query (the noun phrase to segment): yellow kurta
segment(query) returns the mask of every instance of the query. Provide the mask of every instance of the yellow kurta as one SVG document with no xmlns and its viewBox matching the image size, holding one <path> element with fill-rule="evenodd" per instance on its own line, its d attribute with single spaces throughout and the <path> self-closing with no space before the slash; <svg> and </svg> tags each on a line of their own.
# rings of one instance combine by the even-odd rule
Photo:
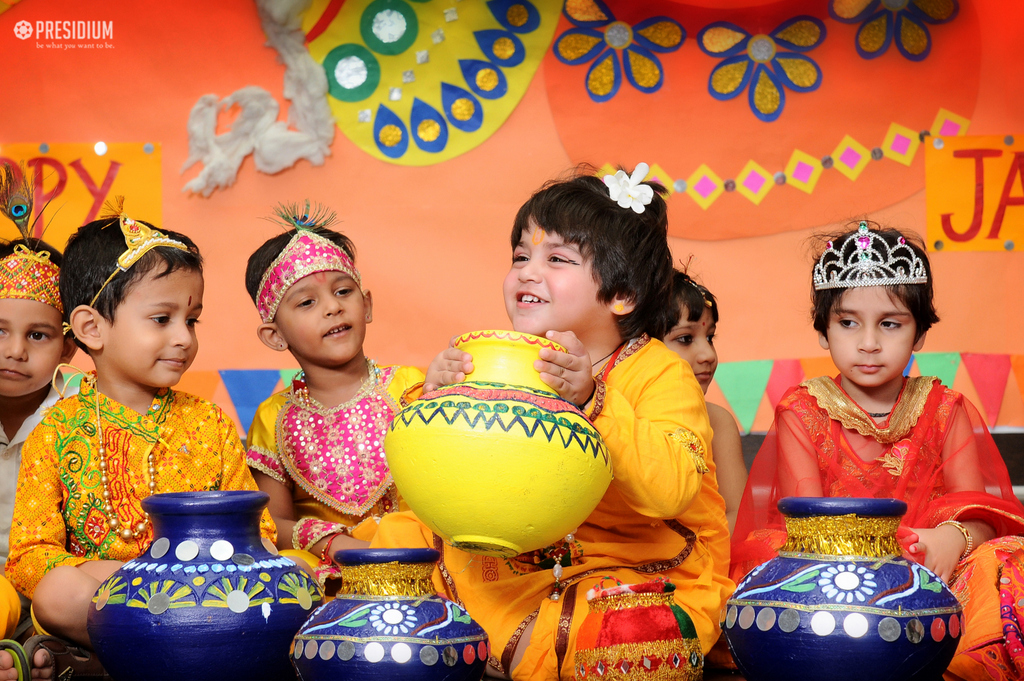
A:
<svg viewBox="0 0 1024 681">
<path fill-rule="evenodd" d="M 125 541 L 109 527 L 103 501 L 96 424 L 97 417 L 93 379 L 87 375 L 78 395 L 59 401 L 24 442 L 10 542 L 12 548 L 6 566 L 6 575 L 18 590 L 30 597 L 46 572 L 60 565 L 77 566 L 89 560 L 127 561 L 141 555 L 153 539 L 152 524 L 139 538 Z M 164 389 L 158 392 L 145 416 L 102 396 L 100 409 L 112 504 L 121 526 L 134 527 L 144 519 L 141 500 L 149 495 L 148 455 L 153 450 L 157 493 L 220 490 L 256 490 L 256 485 L 245 462 L 244 451 L 233 423 L 213 404 L 189 394 Z M 274 541 L 277 534 L 268 512 L 264 511 L 261 522 L 261 535 Z"/>
<path fill-rule="evenodd" d="M 291 490 L 296 517 L 299 521 L 293 534 L 294 549 L 306 550 L 327 535 L 343 531 L 357 539 L 369 541 L 376 532 L 379 519 L 387 513 L 406 509 L 396 490 L 384 457 L 383 439 L 391 419 L 398 410 L 403 396 L 409 389 L 423 382 L 423 372 L 413 367 L 377 367 L 370 362 L 371 378 L 350 401 L 329 409 L 302 396 L 301 376 L 289 389 L 272 396 L 262 403 L 257 411 L 248 435 L 248 466 L 267 475 Z M 289 408 L 299 410 L 289 428 Z M 325 459 L 335 464 L 325 466 Z"/>
<path fill-rule="evenodd" d="M 729 543 L 724 501 L 718 493 L 713 460 L 705 453 L 712 436 L 701 390 L 690 368 L 660 342 L 642 338 L 631 341 L 618 356 L 595 400 L 593 423 L 603 436 L 611 457 L 615 478 L 604 497 L 570 543 L 507 559 L 472 555 L 443 544 L 409 511 L 384 518 L 372 546 L 387 547 L 432 546 L 442 551 L 442 560 L 433 578 L 438 589 L 462 604 L 489 634 L 492 646 L 492 665 L 507 673 L 521 635 L 532 621 L 535 625 L 525 655 L 513 672 L 516 680 L 572 678 L 576 633 L 587 613 L 586 591 L 608 575 L 625 583 L 639 583 L 663 576 L 676 584 L 675 599 L 690 615 L 706 652 L 719 636 L 718 614 L 734 587 L 728 577 Z M 551 600 L 555 580 L 549 564 L 563 551 L 571 552 L 571 566 L 564 568 L 560 599 Z"/>
</svg>

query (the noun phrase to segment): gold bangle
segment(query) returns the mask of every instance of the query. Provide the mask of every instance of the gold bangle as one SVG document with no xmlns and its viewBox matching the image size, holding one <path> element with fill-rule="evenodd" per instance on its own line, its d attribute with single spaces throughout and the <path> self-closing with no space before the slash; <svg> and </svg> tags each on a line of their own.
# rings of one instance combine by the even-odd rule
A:
<svg viewBox="0 0 1024 681">
<path fill-rule="evenodd" d="M 973 537 L 968 528 L 958 521 L 954 520 L 948 520 L 938 524 L 936 527 L 940 527 L 945 525 L 952 526 L 959 530 L 964 536 L 966 543 L 965 549 L 958 560 L 963 560 L 973 551 L 974 545 Z"/>
</svg>

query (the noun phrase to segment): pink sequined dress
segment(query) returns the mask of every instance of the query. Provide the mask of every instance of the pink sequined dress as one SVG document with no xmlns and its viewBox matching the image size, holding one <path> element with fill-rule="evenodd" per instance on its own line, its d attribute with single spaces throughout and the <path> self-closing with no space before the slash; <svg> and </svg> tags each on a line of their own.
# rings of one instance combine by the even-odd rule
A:
<svg viewBox="0 0 1024 681">
<path fill-rule="evenodd" d="M 326 536 L 340 532 L 368 542 L 374 535 L 380 518 L 390 512 L 406 509 L 393 482 L 383 448 L 384 436 L 404 394 L 423 382 L 423 374 L 417 368 L 391 366 L 379 368 L 369 360 L 370 377 L 352 399 L 334 408 L 326 408 L 308 395 L 302 374 L 296 377 L 289 388 L 268 398 L 258 408 L 248 435 L 247 465 L 288 487 L 292 492 L 297 521 L 292 537 L 293 548 L 307 550 Z M 321 582 L 340 575 L 330 563 L 317 567 Z"/>
</svg>

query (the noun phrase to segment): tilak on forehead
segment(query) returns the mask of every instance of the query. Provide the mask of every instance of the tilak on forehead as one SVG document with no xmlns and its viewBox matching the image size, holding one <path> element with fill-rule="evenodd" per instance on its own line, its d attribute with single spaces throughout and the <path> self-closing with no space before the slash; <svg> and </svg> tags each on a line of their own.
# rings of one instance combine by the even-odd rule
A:
<svg viewBox="0 0 1024 681">
<path fill-rule="evenodd" d="M 50 306 L 64 314 L 59 292 L 59 269 L 56 264 L 50 261 L 50 253 L 44 250 L 35 250 L 27 246 L 18 244 L 13 253 L 0 260 L 0 299 L 19 299 L 34 300 Z M 32 233 L 35 222 L 33 218 L 33 194 L 27 174 L 23 167 L 19 176 L 11 165 L 4 163 L 0 175 L 0 212 L 13 221 L 26 242 L 33 243 Z"/>
<path fill-rule="evenodd" d="M 279 206 L 275 212 L 279 222 L 290 229 L 294 228 L 296 233 L 266 271 L 260 283 L 257 299 L 257 308 L 263 323 L 272 323 L 282 299 L 290 288 L 298 281 L 310 275 L 323 272 L 339 272 L 349 275 L 361 288 L 361 277 L 352 259 L 341 247 L 311 230 L 316 227 L 327 228 L 336 220 L 336 213 L 319 205 L 311 213 L 310 204 L 307 200 L 301 209 L 297 204 Z"/>
</svg>

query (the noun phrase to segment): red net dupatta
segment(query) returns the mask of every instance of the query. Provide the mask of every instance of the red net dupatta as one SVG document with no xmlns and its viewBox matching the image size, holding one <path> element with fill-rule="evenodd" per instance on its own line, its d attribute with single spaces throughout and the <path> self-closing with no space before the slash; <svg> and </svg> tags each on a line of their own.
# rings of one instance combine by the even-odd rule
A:
<svg viewBox="0 0 1024 681">
<path fill-rule="evenodd" d="M 1024 533 L 1024 508 L 1014 495 L 1006 466 L 980 414 L 972 404 L 931 377 L 908 378 L 887 423 L 877 425 L 840 387 L 837 379 L 824 377 L 807 381 L 787 392 L 777 406 L 775 420 L 754 462 L 741 503 L 732 545 L 731 577 L 738 581 L 752 568 L 772 558 L 785 541 L 784 521 L 776 506 L 781 497 L 800 496 L 899 498 L 909 505 L 900 529 L 932 527 L 947 519 L 980 520 L 992 525 L 998 536 Z"/>
</svg>

